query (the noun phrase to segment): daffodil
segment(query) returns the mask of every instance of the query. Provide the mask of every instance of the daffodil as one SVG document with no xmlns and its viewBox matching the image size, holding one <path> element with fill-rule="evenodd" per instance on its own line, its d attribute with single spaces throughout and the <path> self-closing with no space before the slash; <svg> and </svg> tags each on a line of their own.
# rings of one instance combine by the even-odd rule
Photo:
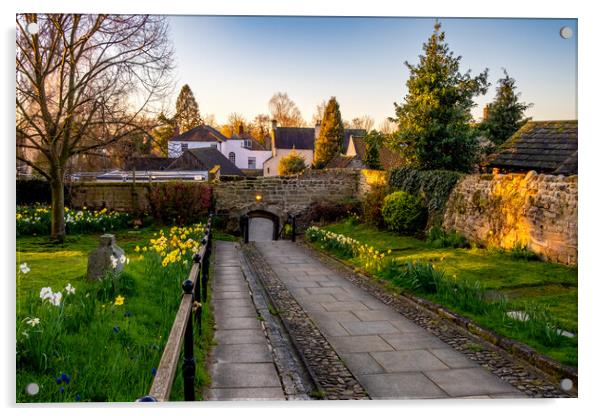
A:
<svg viewBox="0 0 602 416">
<path fill-rule="evenodd" d="M 115 300 L 114 303 L 115 306 L 120 306 L 124 304 L 124 302 L 125 298 L 123 296 L 119 295 L 118 295 Z"/>
<path fill-rule="evenodd" d="M 29 273 L 31 269 L 29 267 L 27 263 L 23 263 L 19 266 L 21 273 L 25 274 Z"/>
</svg>

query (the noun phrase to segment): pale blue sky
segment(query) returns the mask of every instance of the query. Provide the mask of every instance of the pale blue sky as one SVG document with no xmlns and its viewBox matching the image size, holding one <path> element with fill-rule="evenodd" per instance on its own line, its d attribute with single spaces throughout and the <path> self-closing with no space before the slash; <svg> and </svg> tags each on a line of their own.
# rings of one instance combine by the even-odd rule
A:
<svg viewBox="0 0 602 416">
<path fill-rule="evenodd" d="M 310 121 L 317 103 L 336 95 L 344 120 L 367 114 L 374 118 L 377 126 L 385 118 L 394 115 L 394 101 L 401 102 L 407 91 L 405 84 L 409 73 L 403 62 L 416 63 L 423 44 L 433 31 L 434 18 L 253 17 L 231 16 L 170 16 L 171 33 L 176 51 L 176 69 L 177 89 L 171 102 L 172 108 L 180 87 L 186 82 L 190 85 L 202 113 L 215 114 L 218 123 L 223 123 L 231 112 L 241 113 L 249 120 L 259 113 L 268 113 L 268 100 L 276 91 L 285 91 L 297 104 L 306 120 Z M 526 114 L 537 120 L 577 118 L 577 21 L 573 19 L 462 19 L 440 18 L 450 49 L 462 57 L 462 71 L 469 69 L 476 74 L 489 67 L 491 86 L 487 94 L 476 99 L 477 105 L 472 114 L 478 119 L 481 115 L 483 105 L 494 97 L 496 81 L 502 76 L 502 66 L 515 78 L 523 100 L 535 104 Z M 559 32 L 562 26 L 572 27 L 574 36 L 568 40 L 560 37 Z"/>
</svg>

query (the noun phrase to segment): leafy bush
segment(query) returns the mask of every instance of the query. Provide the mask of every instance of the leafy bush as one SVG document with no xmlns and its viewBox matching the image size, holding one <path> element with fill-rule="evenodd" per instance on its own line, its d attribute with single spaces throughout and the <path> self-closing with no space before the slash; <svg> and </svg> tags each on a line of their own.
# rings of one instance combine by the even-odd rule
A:
<svg viewBox="0 0 602 416">
<path fill-rule="evenodd" d="M 289 155 L 281 159 L 278 165 L 278 175 L 283 176 L 294 175 L 302 173 L 307 167 L 303 158 L 293 149 Z"/>
<path fill-rule="evenodd" d="M 454 248 L 469 248 L 470 244 L 468 240 L 461 234 L 453 230 L 448 232 L 437 226 L 433 226 L 428 232 L 426 238 L 427 243 L 434 247 L 439 248 L 451 247 Z"/>
<path fill-rule="evenodd" d="M 191 182 L 174 181 L 172 182 L 153 183 L 150 187 L 149 192 L 149 201 L 152 214 L 155 219 L 164 224 L 174 224 L 183 225 L 198 222 L 200 218 L 207 215 L 212 205 L 212 188 L 203 183 Z"/>
<path fill-rule="evenodd" d="M 427 218 L 427 214 L 421 198 L 409 194 L 403 191 L 398 191 L 386 196 L 383 202 L 382 213 L 383 219 L 388 229 L 401 233 L 415 233 L 424 228 Z"/>
<path fill-rule="evenodd" d="M 414 195 L 421 195 L 425 200 L 429 215 L 429 224 L 434 225 L 439 225 L 442 221 L 444 209 L 448 199 L 454 187 L 463 174 L 456 172 L 443 170 L 421 171 L 405 167 L 390 171 L 388 179 L 388 183 L 391 188 L 397 190 L 401 190 Z"/>
<path fill-rule="evenodd" d="M 373 185 L 370 190 L 365 196 L 362 202 L 362 213 L 364 222 L 376 226 L 383 229 L 385 225 L 382 215 L 382 208 L 385 197 L 388 195 L 389 189 L 387 185 L 380 184 L 378 185 Z"/>
<path fill-rule="evenodd" d="M 537 254 L 533 252 L 525 245 L 519 244 L 515 244 L 510 251 L 510 256 L 515 259 L 519 260 L 536 261 L 540 260 L 540 258 Z"/>
<path fill-rule="evenodd" d="M 351 199 L 340 202 L 322 201 L 318 201 L 311 203 L 302 220 L 305 223 L 328 223 L 337 221 L 347 217 L 352 214 L 359 212 L 360 202 L 355 199 Z"/>
</svg>

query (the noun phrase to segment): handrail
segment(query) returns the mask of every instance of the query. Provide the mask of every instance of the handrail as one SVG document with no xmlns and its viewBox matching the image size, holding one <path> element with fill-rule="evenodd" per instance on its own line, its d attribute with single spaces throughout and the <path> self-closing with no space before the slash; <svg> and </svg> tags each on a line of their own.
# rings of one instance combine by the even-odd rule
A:
<svg viewBox="0 0 602 416">
<path fill-rule="evenodd" d="M 193 257 L 193 263 L 187 279 L 182 284 L 183 292 L 181 301 L 149 393 L 136 401 L 145 402 L 168 401 L 170 396 L 173 382 L 176 372 L 182 346 L 184 347 L 184 357 L 182 365 L 184 384 L 184 397 L 186 401 L 195 401 L 195 395 L 194 382 L 196 367 L 193 349 L 194 345 L 193 315 L 197 325 L 198 334 L 201 334 L 202 305 L 207 299 L 207 289 L 209 270 L 209 263 L 212 250 L 211 245 L 212 236 L 211 231 L 212 215 L 210 215 L 199 250 Z"/>
</svg>

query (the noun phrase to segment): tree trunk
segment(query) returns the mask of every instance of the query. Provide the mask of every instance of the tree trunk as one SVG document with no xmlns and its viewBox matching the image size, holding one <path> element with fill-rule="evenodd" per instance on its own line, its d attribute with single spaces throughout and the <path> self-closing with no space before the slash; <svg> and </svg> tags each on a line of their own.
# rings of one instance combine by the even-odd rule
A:
<svg viewBox="0 0 602 416">
<path fill-rule="evenodd" d="M 62 178 L 59 177 L 50 182 L 51 188 L 51 233 L 50 237 L 52 241 L 63 242 L 65 237 L 64 201 L 64 184 Z"/>
</svg>

